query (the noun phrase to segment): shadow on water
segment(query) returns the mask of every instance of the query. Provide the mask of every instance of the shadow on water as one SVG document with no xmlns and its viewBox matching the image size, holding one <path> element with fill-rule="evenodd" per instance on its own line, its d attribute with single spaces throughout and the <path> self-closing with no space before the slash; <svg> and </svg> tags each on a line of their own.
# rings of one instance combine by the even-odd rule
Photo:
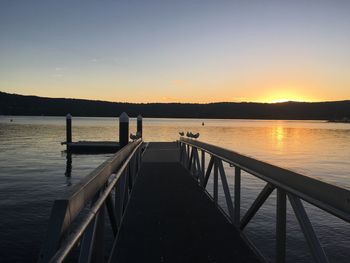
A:
<svg viewBox="0 0 350 263">
<path fill-rule="evenodd" d="M 66 184 L 67 186 L 71 186 L 72 184 L 71 180 L 72 168 L 72 154 L 70 153 L 66 153 L 66 167 L 65 172 L 66 180 Z"/>
</svg>

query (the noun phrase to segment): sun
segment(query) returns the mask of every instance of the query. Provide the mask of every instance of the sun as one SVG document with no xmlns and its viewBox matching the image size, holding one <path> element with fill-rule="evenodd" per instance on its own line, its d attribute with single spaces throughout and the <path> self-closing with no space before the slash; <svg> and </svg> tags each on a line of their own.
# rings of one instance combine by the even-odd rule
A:
<svg viewBox="0 0 350 263">
<path fill-rule="evenodd" d="M 281 103 L 290 101 L 301 102 L 306 102 L 310 100 L 305 97 L 294 89 L 290 89 L 286 90 L 276 89 L 276 91 L 270 91 L 267 95 L 263 100 L 264 102 L 271 103 Z"/>
<path fill-rule="evenodd" d="M 286 99 L 275 99 L 268 102 L 271 103 L 281 103 L 290 101 L 294 101 L 296 100 Z"/>
<path fill-rule="evenodd" d="M 290 101 L 295 102 L 307 102 L 311 101 L 307 99 L 303 99 L 299 97 L 291 97 L 287 98 L 280 98 L 268 100 L 265 102 L 270 103 L 277 103 L 292 102 Z"/>
</svg>

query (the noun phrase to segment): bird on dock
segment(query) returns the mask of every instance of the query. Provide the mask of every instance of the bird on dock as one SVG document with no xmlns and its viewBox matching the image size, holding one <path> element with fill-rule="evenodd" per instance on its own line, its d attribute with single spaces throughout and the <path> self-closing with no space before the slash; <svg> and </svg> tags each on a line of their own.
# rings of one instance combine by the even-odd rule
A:
<svg viewBox="0 0 350 263">
<path fill-rule="evenodd" d="M 198 133 L 194 134 L 191 132 L 187 132 L 186 135 L 187 137 L 196 139 L 201 135 Z"/>
<path fill-rule="evenodd" d="M 201 135 L 198 133 L 194 134 L 192 134 L 192 138 L 196 139 Z"/>
<path fill-rule="evenodd" d="M 181 136 L 184 136 L 184 132 L 179 132 L 180 137 Z"/>
<path fill-rule="evenodd" d="M 138 139 L 140 137 L 137 135 L 133 135 L 135 134 L 130 133 L 130 139 L 134 141 Z"/>
</svg>

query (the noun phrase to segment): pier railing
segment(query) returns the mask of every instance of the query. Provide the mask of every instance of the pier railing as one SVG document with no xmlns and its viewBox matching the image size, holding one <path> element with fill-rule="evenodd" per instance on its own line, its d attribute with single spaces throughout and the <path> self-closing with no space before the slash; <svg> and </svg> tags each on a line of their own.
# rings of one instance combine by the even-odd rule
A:
<svg viewBox="0 0 350 263">
<path fill-rule="evenodd" d="M 248 240 L 244 235 L 244 229 L 273 191 L 276 189 L 277 193 L 276 214 L 276 262 L 285 262 L 286 252 L 286 203 L 288 198 L 307 242 L 313 257 L 316 262 L 329 262 L 326 254 L 317 237 L 301 200 L 303 200 L 349 223 L 350 221 L 350 191 L 302 175 L 255 159 L 241 155 L 235 152 L 212 145 L 198 141 L 181 137 L 179 141 L 180 149 L 180 161 L 191 173 L 202 187 L 206 188 L 210 176 L 213 174 L 213 201 L 218 205 L 218 178 L 220 177 L 227 207 L 228 213 L 221 209 L 241 233 Z M 266 182 L 265 186 L 245 214 L 241 217 L 241 171 L 244 171 Z M 226 163 L 234 167 L 235 172 L 234 177 L 234 191 L 232 199 L 223 163 Z M 206 153 L 210 157 L 208 165 L 206 163 Z"/>
<path fill-rule="evenodd" d="M 88 262 L 92 261 L 97 262 L 104 258 L 104 247 L 105 209 L 107 212 L 114 238 L 116 237 L 134 182 L 136 179 L 141 163 L 141 152 L 142 140 L 138 139 L 124 147 L 113 156 L 93 171 L 78 184 L 73 187 L 64 197 L 55 201 L 51 213 L 46 240 L 44 240 L 38 262 L 61 262 L 65 260 L 74 248 L 79 247 L 79 262 Z"/>
</svg>

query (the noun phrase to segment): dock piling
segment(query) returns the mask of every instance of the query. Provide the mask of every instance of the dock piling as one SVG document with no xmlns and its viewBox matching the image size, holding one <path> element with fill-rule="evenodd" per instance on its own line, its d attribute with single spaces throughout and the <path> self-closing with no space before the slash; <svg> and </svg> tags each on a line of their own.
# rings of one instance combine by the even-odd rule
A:
<svg viewBox="0 0 350 263">
<path fill-rule="evenodd" d="M 119 120 L 119 138 L 120 148 L 121 148 L 128 144 L 129 140 L 129 116 L 124 112 L 120 115 Z"/>
<path fill-rule="evenodd" d="M 142 138 L 142 123 L 143 119 L 142 115 L 138 115 L 137 118 L 137 135 L 140 137 L 138 138 Z"/>
</svg>

